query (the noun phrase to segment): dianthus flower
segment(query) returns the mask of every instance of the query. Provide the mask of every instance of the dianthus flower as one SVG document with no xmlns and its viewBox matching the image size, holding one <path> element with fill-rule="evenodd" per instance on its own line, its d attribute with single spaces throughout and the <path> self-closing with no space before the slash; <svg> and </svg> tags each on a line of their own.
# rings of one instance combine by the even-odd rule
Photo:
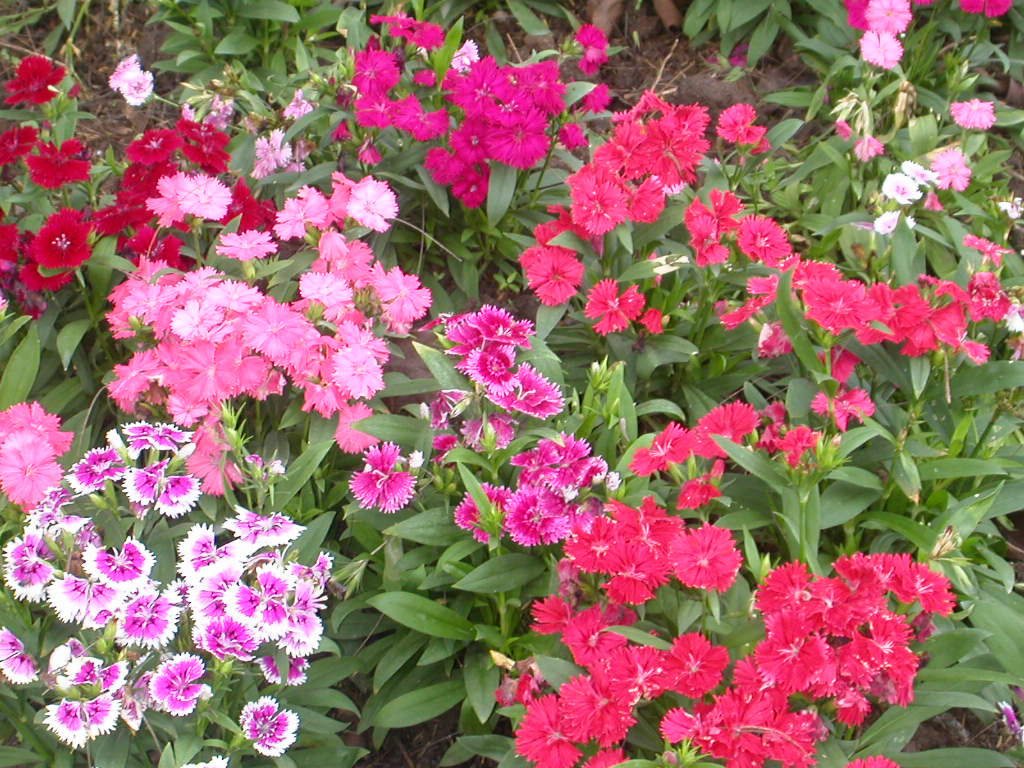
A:
<svg viewBox="0 0 1024 768">
<path fill-rule="evenodd" d="M 279 169 L 286 168 L 291 162 L 293 157 L 292 146 L 284 140 L 285 133 L 283 129 L 275 129 L 266 137 L 260 137 L 255 140 L 254 153 L 254 166 L 251 174 L 253 178 L 260 179 L 265 178 Z"/>
<path fill-rule="evenodd" d="M 585 24 L 575 33 L 575 40 L 583 49 L 583 55 L 578 64 L 579 68 L 584 74 L 593 75 L 597 73 L 600 68 L 608 59 L 607 51 L 608 41 L 603 31 L 592 24 Z"/>
<path fill-rule="evenodd" d="M 869 31 L 864 33 L 860 43 L 861 56 L 865 61 L 885 69 L 892 69 L 896 67 L 903 54 L 903 48 L 901 42 L 892 34 Z"/>
<path fill-rule="evenodd" d="M 139 138 L 129 144 L 125 151 L 126 156 L 134 163 L 153 165 L 170 160 L 174 152 L 184 146 L 184 141 L 178 133 L 169 129 L 152 129 L 147 131 Z"/>
<path fill-rule="evenodd" d="M 982 253 L 984 259 L 992 263 L 996 267 L 1000 267 L 1002 260 L 1002 256 L 1010 253 L 1010 250 L 1002 247 L 991 241 L 972 234 L 966 234 L 963 239 L 962 244 L 966 247 L 972 248 Z"/>
<path fill-rule="evenodd" d="M 708 589 L 724 592 L 732 585 L 741 564 L 741 557 L 735 546 L 732 534 L 729 530 L 705 523 L 701 528 L 687 530 L 673 541 L 668 555 L 675 577 L 683 584 L 700 589 Z"/>
<path fill-rule="evenodd" d="M 969 185 L 972 173 L 965 156 L 960 149 L 953 147 L 944 150 L 935 155 L 931 164 L 931 170 L 938 175 L 937 188 L 942 189 L 953 189 L 957 191 L 964 191 Z"/>
<path fill-rule="evenodd" d="M 263 258 L 277 252 L 277 246 L 269 233 L 253 230 L 243 232 L 227 233 L 221 234 L 216 250 L 217 254 L 244 262 Z"/>
<path fill-rule="evenodd" d="M 526 714 L 516 730 L 516 752 L 520 755 L 536 762 L 538 768 L 569 768 L 575 765 L 581 753 L 566 734 L 558 696 L 550 693 L 535 700 L 527 705 Z"/>
<path fill-rule="evenodd" d="M 565 404 L 557 387 L 527 363 L 522 363 L 517 370 L 511 387 L 504 393 L 488 393 L 488 398 L 498 405 L 508 410 L 521 412 L 539 418 L 548 418 L 561 412 Z"/>
<path fill-rule="evenodd" d="M 157 706 L 172 715 L 181 717 L 194 711 L 200 697 L 209 692 L 209 686 L 195 682 L 205 674 L 205 666 L 200 658 L 192 654 L 183 653 L 171 657 L 158 666 L 149 684 L 149 693 Z"/>
<path fill-rule="evenodd" d="M 28 155 L 25 159 L 30 171 L 30 177 L 35 184 L 48 189 L 54 189 L 74 181 L 88 181 L 91 167 L 84 144 L 77 139 L 69 139 L 61 144 L 59 148 L 54 143 L 41 143 L 37 145 L 37 154 Z"/>
<path fill-rule="evenodd" d="M 519 257 L 524 270 L 529 287 L 536 293 L 542 304 L 549 306 L 556 306 L 564 303 L 577 293 L 585 271 L 584 265 L 571 249 L 550 245 L 539 245 L 526 249 Z"/>
<path fill-rule="evenodd" d="M 143 70 L 137 54 L 133 54 L 119 62 L 107 81 L 111 88 L 121 94 L 130 106 L 140 106 L 152 95 L 154 84 L 154 78 L 152 73 Z"/>
<path fill-rule="evenodd" d="M 363 470 L 354 474 L 350 482 L 350 489 L 364 509 L 378 507 L 384 512 L 394 512 L 404 507 L 414 495 L 415 479 L 410 472 L 395 470 L 401 456 L 400 449 L 395 443 L 386 443 L 368 448 L 364 456 L 365 465 Z"/>
<path fill-rule="evenodd" d="M 83 212 L 70 208 L 64 208 L 49 217 L 46 222 L 33 239 L 29 251 L 32 259 L 41 266 L 47 269 L 73 269 L 88 260 L 92 253 L 88 242 L 91 228 L 88 223 L 83 221 Z"/>
<path fill-rule="evenodd" d="M 866 136 L 856 142 L 854 146 L 854 153 L 861 162 L 866 162 L 879 155 L 884 154 L 884 146 L 879 140 L 872 136 Z"/>
<path fill-rule="evenodd" d="M 991 18 L 994 18 L 1006 14 L 1012 6 L 1014 0 L 960 0 L 960 7 L 963 12 L 983 14 Z"/>
<path fill-rule="evenodd" d="M 966 129 L 987 130 L 995 124 L 996 118 L 993 102 L 978 99 L 972 99 L 968 101 L 952 103 L 950 110 L 954 121 L 958 126 Z"/>
<path fill-rule="evenodd" d="M 15 78 L 6 82 L 4 85 L 9 94 L 3 102 L 12 105 L 23 103 L 42 104 L 54 99 L 57 94 L 55 86 L 63 80 L 66 70 L 46 57 L 34 55 L 22 59 L 17 68 Z"/>
<path fill-rule="evenodd" d="M 912 19 L 909 0 L 870 0 L 864 14 L 868 29 L 873 32 L 899 35 L 906 31 Z"/>
<path fill-rule="evenodd" d="M 16 125 L 0 134 L 0 166 L 8 164 L 28 154 L 33 148 L 38 140 L 38 132 L 34 127 L 25 125 Z"/>
<path fill-rule="evenodd" d="M 385 232 L 390 226 L 389 221 L 395 218 L 398 212 L 397 197 L 386 182 L 367 176 L 351 187 L 347 208 L 347 216 L 353 219 L 359 224 L 378 232 Z"/>
<path fill-rule="evenodd" d="M 602 235 L 610 231 L 626 219 L 628 211 L 628 193 L 625 185 L 618 176 L 602 166 L 588 164 L 567 179 L 571 191 L 572 203 L 572 221 L 591 235 Z"/>
<path fill-rule="evenodd" d="M 756 109 L 749 104 L 739 103 L 729 107 L 720 114 L 716 128 L 717 135 L 725 140 L 735 144 L 757 146 L 768 132 L 766 127 L 753 125 L 757 117 Z"/>
<path fill-rule="evenodd" d="M 599 334 L 604 335 L 626 329 L 631 321 L 637 318 L 644 309 L 645 299 L 635 285 L 631 285 L 620 295 L 618 291 L 618 283 L 611 279 L 604 279 L 596 284 L 590 291 L 584 313 L 590 319 L 600 318 L 594 327 Z"/>
<path fill-rule="evenodd" d="M 792 247 L 785 232 L 773 218 L 757 215 L 750 215 L 739 220 L 738 244 L 741 251 L 751 259 L 762 262 L 770 267 L 783 267 L 792 255 Z"/>
</svg>

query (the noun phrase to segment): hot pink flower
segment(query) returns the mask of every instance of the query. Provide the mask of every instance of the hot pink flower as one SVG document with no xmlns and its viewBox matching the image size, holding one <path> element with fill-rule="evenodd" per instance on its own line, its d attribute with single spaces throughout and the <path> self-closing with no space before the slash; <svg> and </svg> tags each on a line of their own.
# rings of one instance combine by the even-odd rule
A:
<svg viewBox="0 0 1024 768">
<path fill-rule="evenodd" d="M 953 189 L 957 191 L 964 191 L 969 185 L 972 173 L 964 155 L 958 148 L 953 147 L 942 151 L 932 159 L 931 170 L 938 175 L 937 188 L 942 189 Z"/>
<path fill-rule="evenodd" d="M 968 101 L 952 103 L 950 111 L 954 121 L 959 126 L 966 129 L 988 130 L 996 123 L 996 117 L 993 102 L 978 99 L 972 99 Z"/>
<path fill-rule="evenodd" d="M 414 495 L 415 479 L 409 472 L 394 469 L 401 458 L 400 448 L 393 443 L 385 443 L 381 445 L 369 448 L 364 455 L 365 465 L 363 471 L 355 473 L 349 484 L 353 494 L 364 508 L 379 508 L 384 512 L 394 512 L 404 507 Z"/>
<path fill-rule="evenodd" d="M 594 75 L 608 59 L 607 51 L 608 41 L 603 31 L 592 24 L 585 24 L 576 32 L 575 39 L 583 48 L 583 55 L 578 65 L 583 74 Z"/>
</svg>

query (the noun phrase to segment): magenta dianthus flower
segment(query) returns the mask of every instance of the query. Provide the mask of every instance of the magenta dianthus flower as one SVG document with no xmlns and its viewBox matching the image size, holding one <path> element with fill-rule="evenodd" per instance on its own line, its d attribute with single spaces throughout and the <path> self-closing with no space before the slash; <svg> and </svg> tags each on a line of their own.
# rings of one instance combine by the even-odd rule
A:
<svg viewBox="0 0 1024 768">
<path fill-rule="evenodd" d="M 295 712 L 280 709 L 277 700 L 264 696 L 253 702 L 248 703 L 243 709 L 239 719 L 243 734 L 253 742 L 253 749 L 263 755 L 270 757 L 279 757 L 294 743 L 299 722 L 298 716 Z"/>
<path fill-rule="evenodd" d="M 364 456 L 365 463 L 364 470 L 354 474 L 350 482 L 350 489 L 364 508 L 373 508 L 378 507 L 385 512 L 394 512 L 404 507 L 412 497 L 416 480 L 410 472 L 395 470 L 401 456 L 400 449 L 395 443 L 385 443 L 368 448 Z"/>
</svg>

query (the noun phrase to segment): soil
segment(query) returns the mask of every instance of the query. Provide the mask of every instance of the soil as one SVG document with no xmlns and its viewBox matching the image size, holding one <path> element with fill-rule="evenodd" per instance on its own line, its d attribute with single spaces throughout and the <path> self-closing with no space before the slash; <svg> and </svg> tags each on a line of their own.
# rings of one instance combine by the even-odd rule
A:
<svg viewBox="0 0 1024 768">
<path fill-rule="evenodd" d="M 625 14 L 611 36 L 611 45 L 622 48 L 600 72 L 600 79 L 610 85 L 613 95 L 612 110 L 624 109 L 636 103 L 642 93 L 651 89 L 671 103 L 701 103 L 710 107 L 713 114 L 737 102 L 755 103 L 766 122 L 789 116 L 784 108 L 759 102 L 759 95 L 816 80 L 784 41 L 753 70 L 740 73 L 721 63 L 714 49 L 692 49 L 678 31 L 665 28 L 648 3 L 625 3 Z M 170 105 L 151 102 L 143 109 L 130 108 L 106 83 L 116 63 L 131 53 L 139 53 L 144 63 L 159 59 L 160 27 L 146 24 L 149 15 L 147 3 L 94 3 L 71 39 L 65 31 L 55 57 L 71 67 L 81 84 L 80 108 L 94 117 L 80 122 L 79 135 L 94 152 L 103 152 L 109 146 L 123 147 L 145 129 L 170 125 L 178 116 Z M 382 747 L 358 763 L 359 768 L 429 768 L 437 765 L 457 735 L 457 710 L 416 727 L 391 731 Z M 1003 751 L 1012 745 L 1012 737 L 999 720 L 985 725 L 969 710 L 953 710 L 923 723 L 905 751 L 920 751 L 945 747 L 979 747 Z M 17 61 L 25 55 L 45 53 L 42 42 L 61 23 L 53 12 L 34 25 L 5 35 L 0 40 L 0 81 L 10 79 Z M 534 49 L 556 47 L 557 39 L 525 36 L 508 13 L 495 15 L 503 24 L 506 38 L 523 59 Z M 178 85 L 173 75 L 163 74 L 157 77 L 157 92 L 168 94 Z M 12 13 L 38 6 L 33 0 L 14 0 L 8 3 Z M 1006 99 L 1024 104 L 1024 89 L 1010 84 Z M 467 768 L 484 768 L 493 762 L 481 759 L 461 764 Z M 551 22 L 558 39 L 570 32 L 567 25 Z M 573 10 L 579 18 L 587 19 L 585 2 L 576 2 Z M 360 735 L 348 733 L 354 745 L 371 747 Z M 1024 556 L 1024 534 L 1020 534 L 1015 544 Z"/>
</svg>

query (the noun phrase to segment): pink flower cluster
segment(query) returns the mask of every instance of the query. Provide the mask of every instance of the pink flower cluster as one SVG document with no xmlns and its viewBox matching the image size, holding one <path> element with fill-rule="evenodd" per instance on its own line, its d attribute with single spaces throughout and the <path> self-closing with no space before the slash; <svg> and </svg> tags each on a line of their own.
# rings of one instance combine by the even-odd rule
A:
<svg viewBox="0 0 1024 768">
<path fill-rule="evenodd" d="M 108 391 L 120 407 L 130 413 L 143 403 L 164 407 L 178 425 L 200 427 L 189 468 L 202 477 L 207 491 L 220 492 L 222 468 L 231 477 L 237 470 L 224 464 L 217 429 L 222 403 L 243 395 L 261 399 L 282 392 L 287 381 L 304 392 L 304 410 L 314 410 L 325 417 L 340 416 L 338 442 L 344 450 L 361 451 L 372 439 L 349 430 L 348 424 L 369 414 L 361 402 L 383 389 L 383 366 L 390 356 L 385 340 L 375 335 L 373 318 L 379 318 L 391 331 L 403 333 L 428 310 L 430 294 L 415 277 L 376 263 L 372 252 L 362 241 L 349 241 L 331 222 L 350 217 L 374 227 L 384 226 L 394 202 L 389 189 L 372 178 L 355 184 L 336 180 L 331 199 L 308 187 L 286 202 L 274 228 L 279 238 L 304 236 L 307 223 L 319 228 L 318 259 L 299 281 L 299 298 L 283 304 L 254 287 L 208 267 L 185 274 L 166 272 L 164 262 L 143 260 L 138 270 L 110 294 L 113 308 L 107 315 L 115 338 L 143 337 L 152 341 L 116 370 Z M 250 230 L 222 240 L 219 252 L 243 260 L 254 259 L 276 247 L 266 233 Z"/>
<path fill-rule="evenodd" d="M 192 446 L 189 434 L 168 424 L 135 423 L 110 432 L 106 446 L 92 450 L 63 477 L 69 489 L 56 485 L 28 516 L 24 530 L 4 545 L 3 564 L 5 582 L 17 600 L 46 605 L 59 621 L 72 626 L 69 639 L 51 652 L 45 681 L 61 700 L 46 707 L 45 723 L 62 742 L 80 749 L 99 735 L 113 731 L 119 719 L 137 731 L 148 708 L 180 717 L 194 713 L 199 701 L 212 695 L 203 654 L 219 661 L 252 662 L 269 684 L 281 683 L 275 664 L 256 652 L 271 644 L 291 658 L 288 684 L 303 681 L 307 656 L 316 651 L 323 635 L 322 614 L 332 559 L 322 552 L 311 567 L 298 562 L 288 548 L 304 529 L 282 514 L 265 515 L 236 506 L 235 515 L 224 522 L 220 543 L 212 525 L 177 526 L 175 568 L 159 568 L 157 554 L 138 539 L 116 533 L 127 528 L 130 520 L 156 510 L 171 518 L 184 515 L 200 498 L 199 480 L 180 471 Z M 242 711 L 242 730 L 261 754 L 279 756 L 295 739 L 297 720 L 292 712 L 280 723 L 261 700 Z M 10 631 L 0 628 L 1 671 L 12 683 L 25 684 L 37 679 L 37 662 Z M 119 493 L 128 499 L 113 509 L 131 511 L 122 526 L 101 530 L 93 500 Z M 94 637 L 108 636 L 118 651 L 97 651 Z M 164 654 L 155 670 L 146 661 L 148 652 Z M 263 483 L 262 461 L 256 461 L 252 480 Z M 177 573 L 175 581 L 159 582 L 155 573 Z"/>
<path fill-rule="evenodd" d="M 111 88 L 121 94 L 130 106 L 141 106 L 152 94 L 154 86 L 154 78 L 152 73 L 143 70 L 137 54 L 132 54 L 119 63 L 109 78 L 108 83 Z"/>
<path fill-rule="evenodd" d="M 610 602 L 587 606 L 571 578 L 563 584 L 563 596 L 552 596 L 533 604 L 534 630 L 543 634 L 558 634 L 584 672 L 563 684 L 556 694 L 543 694 L 544 678 L 530 671 L 516 683 L 514 701 L 526 705 L 526 714 L 516 728 L 516 751 L 542 768 L 568 768 L 588 754 L 588 765 L 613 765 L 626 760 L 624 739 L 642 707 L 669 692 L 692 700 L 688 706 L 671 708 L 661 717 L 661 734 L 672 743 L 688 740 L 706 754 L 734 765 L 758 767 L 771 760 L 802 768 L 812 766 L 815 745 L 827 732 L 817 711 L 795 708 L 790 698 L 795 693 L 833 707 L 838 720 L 853 726 L 863 722 L 872 708 L 869 696 L 904 706 L 910 703 L 919 659 L 909 645 L 915 640 L 909 617 L 890 608 L 890 595 L 903 604 L 921 603 L 913 626 L 924 626 L 930 614 L 948 615 L 955 606 L 947 578 L 904 555 L 846 555 L 835 562 L 836 577 L 813 577 L 802 563 L 789 563 L 772 572 L 756 593 L 756 606 L 763 615 L 766 634 L 750 654 L 734 662 L 729 685 L 719 689 L 731 663 L 728 650 L 695 631 L 677 637 L 670 643 L 635 644 L 614 628 L 635 624 L 637 615 L 620 602 L 645 603 L 667 578 L 656 571 L 656 563 L 675 557 L 677 577 L 700 588 L 725 589 L 732 583 L 741 562 L 729 535 L 709 536 L 714 526 L 686 531 L 678 518 L 669 517 L 648 498 L 639 510 L 615 504 L 612 518 L 598 518 L 590 532 L 572 539 L 565 549 L 574 567 L 616 574 L 603 588 Z M 702 537 L 715 544 L 702 546 Z"/>
</svg>

